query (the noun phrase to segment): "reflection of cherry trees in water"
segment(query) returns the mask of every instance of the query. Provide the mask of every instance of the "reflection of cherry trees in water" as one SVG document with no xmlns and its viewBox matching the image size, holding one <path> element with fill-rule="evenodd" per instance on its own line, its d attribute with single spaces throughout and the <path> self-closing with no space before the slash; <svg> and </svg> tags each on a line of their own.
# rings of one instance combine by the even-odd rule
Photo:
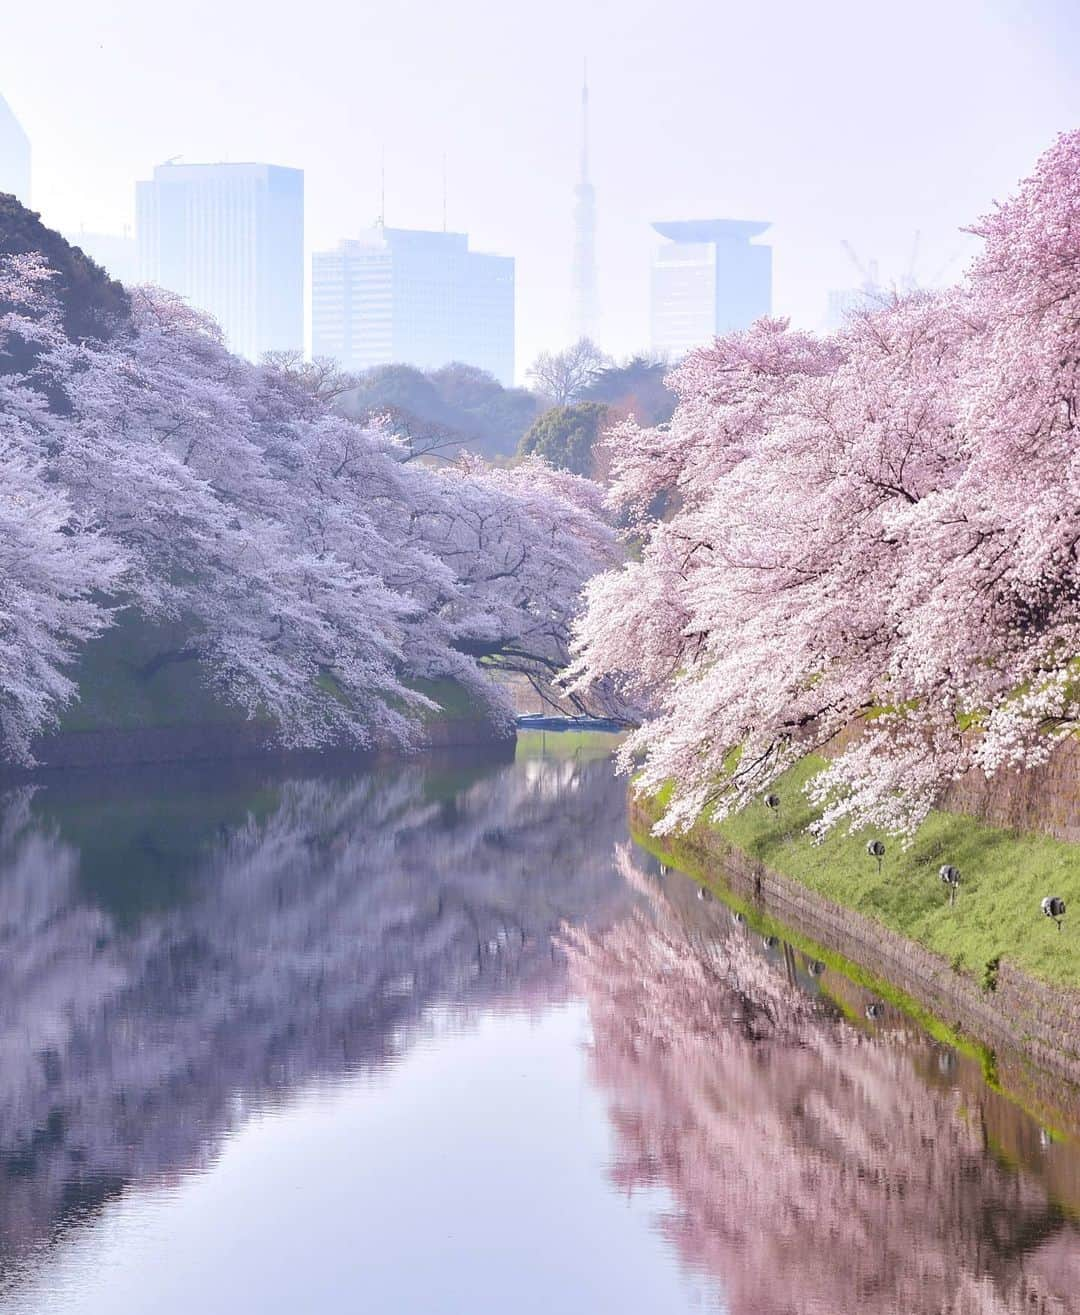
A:
<svg viewBox="0 0 1080 1315">
<path fill-rule="evenodd" d="M 0 814 L 0 1263 L 4 1266 L 127 1185 L 157 1181 L 205 1162 L 243 1112 L 312 1079 L 379 1067 L 407 1049 L 430 1009 L 542 1005 L 570 989 L 550 935 L 562 922 L 600 930 L 570 933 L 573 978 L 589 999 L 595 1035 L 595 1073 L 612 1098 L 621 1185 L 666 1184 L 677 1208 L 662 1224 L 686 1260 L 722 1283 L 734 1315 L 1055 1313 L 1078 1309 L 1077 1237 L 1034 1176 L 1001 1167 L 990 1154 L 977 1101 L 926 1079 L 913 1048 L 838 1024 L 753 949 L 718 906 L 670 900 L 622 854 L 626 883 L 611 867 L 612 846 L 625 831 L 623 787 L 605 764 L 525 763 L 463 777 L 417 767 L 371 775 L 252 782 L 227 818 L 199 798 L 190 816 L 202 822 L 169 898 L 127 910 L 116 890 L 134 864 L 168 859 L 177 835 L 151 819 L 176 807 L 175 792 L 100 810 L 90 790 L 97 858 L 55 789 L 6 796 Z M 101 848 L 102 818 L 131 815 L 140 822 Z M 651 895 L 655 917 L 628 916 L 638 885 Z"/>
<path fill-rule="evenodd" d="M 656 921 L 636 913 L 605 933 L 567 932 L 572 978 L 588 999 L 594 1028 L 594 1075 L 609 1095 L 617 1140 L 616 1181 L 628 1190 L 663 1183 L 673 1194 L 676 1210 L 661 1223 L 687 1263 L 712 1275 L 723 1285 L 733 1315 L 924 1315 L 996 1315 L 1080 1311 L 1080 1236 L 1032 1176 L 1003 1167 L 990 1155 L 977 1112 L 963 1109 L 958 1092 L 926 1085 L 903 1046 L 864 1034 L 829 1015 L 752 949 L 741 929 L 724 936 L 689 937 L 672 904 L 653 887 Z M 636 885 L 647 881 L 622 853 L 621 863 Z"/>
<path fill-rule="evenodd" d="M 249 1108 L 312 1078 L 381 1065 L 405 1048 L 429 1008 L 544 1004 L 566 994 L 565 962 L 552 949 L 552 934 L 563 920 L 609 920 L 626 911 L 631 896 L 611 866 L 611 847 L 625 828 L 624 788 L 606 763 L 523 763 L 465 778 L 416 767 L 355 777 L 256 782 L 235 825 L 206 824 L 182 905 L 144 911 L 133 921 L 83 893 L 87 855 L 66 837 L 61 807 L 50 813 L 50 792 L 6 798 L 0 828 L 0 1261 L 48 1234 L 56 1221 L 93 1206 L 128 1183 L 188 1169 L 212 1155 L 226 1129 Z M 165 843 L 141 825 L 128 849 L 105 850 L 119 881 L 125 865 Z"/>
</svg>

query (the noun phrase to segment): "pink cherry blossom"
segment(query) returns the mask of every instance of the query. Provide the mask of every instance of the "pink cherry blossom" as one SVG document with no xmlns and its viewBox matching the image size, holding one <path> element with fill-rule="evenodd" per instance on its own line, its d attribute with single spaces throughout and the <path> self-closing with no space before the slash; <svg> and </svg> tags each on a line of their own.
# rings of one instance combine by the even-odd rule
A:
<svg viewBox="0 0 1080 1315">
<path fill-rule="evenodd" d="M 13 308 L 0 324 L 0 350 L 11 333 L 36 342 L 37 354 L 29 375 L 0 374 L 0 453 L 5 473 L 0 515 L 0 758 L 29 761 L 31 740 L 76 693 L 69 669 L 81 646 L 123 610 L 184 626 L 184 646 L 160 659 L 195 661 L 208 684 L 250 716 L 272 717 L 286 746 L 420 742 L 420 715 L 433 701 L 415 691 L 415 681 L 451 679 L 466 687 L 493 721 L 509 728 L 509 702 L 492 676 L 494 664 L 548 686 L 568 660 L 569 635 L 584 580 L 615 557 L 597 486 L 534 461 L 512 471 L 495 471 L 469 459 L 445 471 L 414 463 L 392 435 L 335 413 L 317 372 L 277 360 L 254 366 L 228 353 L 216 327 L 173 295 L 150 288 L 134 291 L 132 324 L 108 342 L 67 340 L 50 301 L 48 270 L 33 256 L 0 264 L 0 301 Z"/>
<path fill-rule="evenodd" d="M 977 227 L 986 245 L 961 286 L 939 293 L 917 292 L 852 318 L 840 333 L 821 340 L 769 319 L 692 353 L 670 377 L 680 401 L 670 426 L 613 433 L 614 501 L 631 512 L 640 558 L 591 582 L 570 678 L 580 690 L 603 678 L 649 706 L 651 713 L 625 746 L 625 764 L 644 758 L 639 784 L 648 791 L 675 786 L 660 831 L 687 826 L 704 810 L 719 818 L 747 804 L 806 752 L 827 747 L 840 730 L 862 727 L 809 787 L 821 810 L 816 829 L 862 824 L 910 835 L 949 780 L 971 767 L 1037 766 L 1080 719 L 1075 662 L 1080 653 L 1080 460 L 1076 417 L 1080 376 L 1080 131 L 1062 136 L 1017 193 Z"/>
</svg>

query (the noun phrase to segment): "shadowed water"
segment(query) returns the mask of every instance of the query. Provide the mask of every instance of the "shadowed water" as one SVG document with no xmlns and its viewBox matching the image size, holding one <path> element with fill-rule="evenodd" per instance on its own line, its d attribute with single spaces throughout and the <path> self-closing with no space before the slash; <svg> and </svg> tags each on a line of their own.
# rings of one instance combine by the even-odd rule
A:
<svg viewBox="0 0 1080 1315">
<path fill-rule="evenodd" d="M 50 781 L 0 798 L 0 1311 L 172 1315 L 254 1312 L 554 1312 L 560 1315 L 730 1310 L 734 1314 L 1080 1312 L 1080 1157 L 1071 1139 L 1031 1118 L 985 1084 L 978 1063 L 933 1040 L 895 1011 L 778 942 L 766 944 L 677 873 L 665 873 L 627 845 L 624 788 L 605 760 L 576 753 L 500 763 L 414 764 L 365 772 L 234 770 Z"/>
</svg>

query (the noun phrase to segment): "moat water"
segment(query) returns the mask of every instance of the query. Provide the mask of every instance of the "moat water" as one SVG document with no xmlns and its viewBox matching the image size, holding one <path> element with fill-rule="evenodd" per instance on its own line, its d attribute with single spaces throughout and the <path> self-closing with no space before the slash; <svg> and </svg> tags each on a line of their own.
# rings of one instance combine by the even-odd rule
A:
<svg viewBox="0 0 1080 1315">
<path fill-rule="evenodd" d="M 957 1051 L 825 965 L 757 931 L 634 847 L 627 832 L 624 786 L 603 754 L 548 735 L 509 763 L 465 761 L 319 770 L 247 768 L 51 778 L 0 794 L 0 1311 L 30 1315 L 458 1315 L 670 1315 L 714 1310 L 743 1315 L 964 1315 L 1080 1311 L 1080 1097 L 1062 1090 L 1057 1110 L 1030 1116 L 986 1079 L 978 1054 Z"/>
</svg>

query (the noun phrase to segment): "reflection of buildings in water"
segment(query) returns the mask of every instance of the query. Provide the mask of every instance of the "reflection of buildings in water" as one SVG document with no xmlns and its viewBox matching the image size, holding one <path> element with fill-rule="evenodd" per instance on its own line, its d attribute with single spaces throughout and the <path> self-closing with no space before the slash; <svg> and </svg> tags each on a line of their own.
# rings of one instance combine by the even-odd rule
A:
<svg viewBox="0 0 1080 1315">
<path fill-rule="evenodd" d="M 190 1168 L 204 1160 L 240 1113 L 308 1079 L 391 1061 L 430 1006 L 541 1005 L 565 993 L 565 966 L 550 939 L 564 920 L 605 922 L 625 911 L 632 897 L 611 866 L 612 846 L 625 831 L 624 788 L 607 763 L 555 763 L 460 774 L 415 766 L 345 779 L 320 778 L 251 783 L 225 820 L 212 781 L 182 803 L 178 791 L 70 801 L 59 788 L 6 797 L 0 827 L 0 1146 L 7 1176 L 0 1204 L 0 1236 L 8 1263 L 60 1221 L 93 1207 L 130 1181 Z M 181 897 L 146 906 L 146 892 L 127 881 L 132 868 Z"/>
<path fill-rule="evenodd" d="M 634 915 L 604 934 L 571 937 L 571 976 L 588 997 L 594 1033 L 593 1073 L 609 1095 L 618 1148 L 614 1176 L 627 1189 L 663 1183 L 673 1192 L 677 1210 L 660 1223 L 688 1264 L 721 1282 L 732 1314 L 833 1312 L 977 1315 L 1080 1311 L 1080 1233 L 1033 1173 L 1008 1167 L 996 1157 L 979 1102 L 953 1085 L 929 1082 L 920 1070 L 933 1046 L 904 1036 L 863 1034 L 823 1008 L 753 949 L 746 931 L 716 919 L 709 935 L 687 927 L 688 911 L 652 884 L 657 921 Z"/>
</svg>

